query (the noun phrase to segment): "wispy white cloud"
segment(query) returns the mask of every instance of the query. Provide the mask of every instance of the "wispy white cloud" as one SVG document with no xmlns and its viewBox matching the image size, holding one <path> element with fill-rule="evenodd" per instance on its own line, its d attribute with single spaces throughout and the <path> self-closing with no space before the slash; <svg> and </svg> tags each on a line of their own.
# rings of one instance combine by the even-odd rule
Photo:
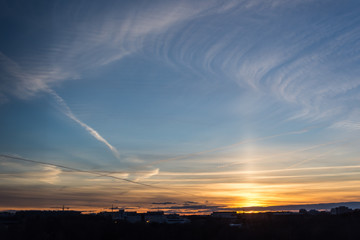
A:
<svg viewBox="0 0 360 240">
<path fill-rule="evenodd" d="M 52 88 L 62 81 L 79 78 L 83 72 L 117 61 L 133 53 L 142 52 L 157 54 L 170 64 L 176 65 L 180 63 L 210 79 L 215 79 L 220 82 L 234 81 L 244 88 L 251 88 L 259 94 L 270 95 L 282 102 L 294 106 L 290 120 L 300 119 L 319 120 L 341 115 L 346 111 L 346 100 L 336 101 L 339 95 L 343 95 L 359 87 L 357 64 L 359 60 L 355 52 L 359 51 L 359 45 L 356 40 L 359 36 L 356 24 L 358 17 L 355 10 L 339 13 L 329 20 L 326 16 L 320 15 L 311 22 L 302 16 L 312 12 L 295 12 L 299 8 L 304 9 L 313 7 L 315 2 L 309 1 L 233 1 L 225 3 L 218 1 L 201 1 L 195 4 L 189 1 L 173 1 L 165 2 L 142 3 L 141 9 L 136 5 L 105 5 L 100 8 L 95 1 L 87 5 L 55 6 L 53 33 L 56 38 L 55 42 L 46 44 L 41 50 L 27 58 L 13 60 L 1 53 L 4 78 L 12 78 L 3 87 L 2 95 L 6 97 L 6 89 L 20 96 L 31 96 L 48 88 Z"/>
<path fill-rule="evenodd" d="M 62 71 L 60 68 L 52 67 L 26 66 L 19 64 L 5 55 L 0 51 L 0 62 L 1 82 L 0 80 L 1 88 L 0 93 L 4 96 L 8 95 L 9 93 L 23 99 L 27 99 L 34 96 L 40 92 L 46 91 L 49 87 L 57 83 L 65 80 L 70 78 L 74 78 L 76 76 L 68 72 Z"/>
<path fill-rule="evenodd" d="M 78 78 L 87 70 L 100 67 L 121 59 L 142 49 L 155 35 L 159 35 L 179 24 L 193 18 L 215 4 L 217 2 L 203 2 L 195 5 L 185 1 L 158 2 L 144 3 L 141 12 L 136 4 L 124 5 L 120 3 L 105 5 L 94 2 L 85 5 L 76 3 L 68 5 L 54 7 L 52 28 L 53 42 L 47 42 L 39 49 L 30 53 L 25 53 L 22 58 L 11 59 L 3 53 L 0 53 L 0 58 L 2 69 L 3 94 L 11 92 L 17 96 L 26 97 L 32 96 L 38 92 L 54 87 L 60 82 Z M 78 8 L 84 10 L 79 12 Z"/>
<path fill-rule="evenodd" d="M 235 81 L 241 88 L 254 90 L 255 94 L 270 96 L 286 106 L 290 106 L 292 110 L 289 120 L 303 119 L 312 121 L 333 119 L 347 113 L 349 106 L 343 96 L 355 91 L 357 95 L 360 84 L 358 77 L 359 72 L 358 67 L 359 61 L 358 54 L 353 53 L 359 51 L 360 47 L 357 40 L 359 36 L 357 8 L 349 11 L 338 12 L 334 15 L 319 15 L 311 21 L 305 18 L 315 13 L 311 12 L 294 11 L 297 9 L 304 9 L 318 7 L 313 1 L 276 1 L 276 3 L 263 1 L 244 1 L 220 12 L 214 11 L 189 25 L 183 28 L 180 36 L 173 33 L 165 36 L 168 48 L 162 48 L 157 51 L 163 56 L 167 56 L 167 60 L 186 66 L 196 72 L 201 74 L 207 79 L 221 83 L 228 81 Z M 204 26 L 204 21 L 208 22 L 206 31 L 197 31 Z M 330 6 L 326 11 L 332 11 Z M 336 100 L 343 97 L 341 101 Z M 233 21 L 235 26 L 231 25 Z"/>
<path fill-rule="evenodd" d="M 135 181 L 143 180 L 144 179 L 148 179 L 159 174 L 159 168 L 154 168 L 156 169 L 142 171 L 130 172 L 129 173 L 129 179 L 133 179 Z"/>
<path fill-rule="evenodd" d="M 354 41 L 358 36 L 357 28 L 352 27 L 357 18 L 352 12 L 334 17 L 338 22 L 319 17 L 318 21 L 308 22 L 298 14 L 288 15 L 287 11 L 292 11 L 298 7 L 310 7 L 312 3 L 300 1 L 278 1 L 270 3 L 263 1 L 245 1 L 224 3 L 217 1 L 193 3 L 186 1 L 179 2 L 171 1 L 165 3 L 157 2 L 143 5 L 141 10 L 131 4 L 122 9 L 117 5 L 98 8 L 94 1 L 89 7 L 76 6 L 85 10 L 84 15 L 67 8 L 56 7 L 54 28 L 56 41 L 25 61 L 14 61 L 1 53 L 1 59 L 8 73 L 18 81 L 16 93 L 21 96 L 32 95 L 65 80 L 78 78 L 84 71 L 111 63 L 138 51 L 146 51 L 153 49 L 168 61 L 179 62 L 206 76 L 211 75 L 223 77 L 222 81 L 234 80 L 242 87 L 249 87 L 263 93 L 272 95 L 282 101 L 300 107 L 300 111 L 294 112 L 290 120 L 301 118 L 318 119 L 327 118 L 344 113 L 344 105 L 331 100 L 337 96 L 350 91 L 360 85 L 356 68 L 357 56 L 348 52 L 351 46 L 352 51 L 359 48 Z M 207 28 L 214 33 L 209 35 L 206 31 L 198 31 L 207 19 L 209 24 Z M 290 23 L 299 20 L 303 22 L 294 28 Z M 230 21 L 237 21 L 237 27 L 227 26 Z M 346 56 L 346 60 L 338 61 L 337 56 Z M 51 59 L 49 64 L 42 59 Z M 282 19 L 289 18 L 289 24 Z M 345 73 L 341 68 L 350 70 Z"/>
</svg>

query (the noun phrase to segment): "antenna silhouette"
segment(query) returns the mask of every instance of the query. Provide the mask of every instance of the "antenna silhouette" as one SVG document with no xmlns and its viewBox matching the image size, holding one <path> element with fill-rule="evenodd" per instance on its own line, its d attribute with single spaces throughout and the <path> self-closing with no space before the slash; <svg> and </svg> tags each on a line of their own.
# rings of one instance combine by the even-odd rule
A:
<svg viewBox="0 0 360 240">
<path fill-rule="evenodd" d="M 51 207 L 49 208 L 61 209 L 63 211 L 71 209 L 69 208 L 71 207 L 67 207 L 63 204 L 62 206 L 58 207 Z"/>
</svg>

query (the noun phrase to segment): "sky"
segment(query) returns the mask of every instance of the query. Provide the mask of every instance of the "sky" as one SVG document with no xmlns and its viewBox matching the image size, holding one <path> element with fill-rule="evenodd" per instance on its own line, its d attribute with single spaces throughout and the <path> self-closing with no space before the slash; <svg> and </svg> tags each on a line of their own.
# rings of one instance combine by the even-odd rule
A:
<svg viewBox="0 0 360 240">
<path fill-rule="evenodd" d="M 315 0 L 165 1 L 108 1 L 4 0 L 0 5 L 0 209 L 53 209 L 64 205 L 72 209 L 101 211 L 112 206 L 140 211 L 155 209 L 168 211 L 204 213 L 214 209 L 231 209 L 360 201 L 360 3 L 356 1 Z"/>
</svg>

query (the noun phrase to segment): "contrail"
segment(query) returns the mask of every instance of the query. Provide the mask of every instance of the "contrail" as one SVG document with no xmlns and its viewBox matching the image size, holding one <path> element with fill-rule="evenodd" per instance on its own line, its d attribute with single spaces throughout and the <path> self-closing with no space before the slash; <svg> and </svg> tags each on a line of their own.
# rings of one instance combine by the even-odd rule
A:
<svg viewBox="0 0 360 240">
<path fill-rule="evenodd" d="M 237 171 L 215 172 L 193 172 L 189 173 L 183 172 L 163 172 L 159 175 L 164 176 L 210 176 L 225 175 L 229 176 L 230 175 L 237 175 L 244 174 L 248 175 L 261 174 L 264 176 L 263 174 L 269 173 L 284 172 L 290 171 L 294 172 L 299 171 L 314 171 L 318 170 L 347 169 L 360 169 L 360 165 L 341 165 L 339 166 L 325 166 L 315 167 L 293 168 L 286 168 L 265 170 L 243 171 Z"/>
<path fill-rule="evenodd" d="M 333 148 L 323 153 L 319 154 L 307 159 L 301 161 L 293 164 L 288 167 L 290 169 L 298 166 L 307 162 L 311 161 L 315 159 L 318 159 L 320 157 L 325 156 L 330 153 L 335 152 L 339 147 L 335 148 Z M 344 143 L 341 145 L 345 145 L 346 143 L 345 139 L 340 141 L 336 141 L 330 142 L 330 144 L 339 143 Z"/>
<path fill-rule="evenodd" d="M 207 150 L 188 154 L 183 155 L 171 158 L 154 161 L 151 165 L 160 163 L 165 162 L 177 160 L 186 158 L 203 154 L 219 151 L 226 149 L 231 148 L 235 146 L 241 145 L 246 143 L 259 141 L 289 135 L 301 134 L 307 132 L 312 128 L 314 128 L 315 127 L 310 127 L 297 131 L 293 131 L 274 135 L 268 136 L 252 139 L 244 140 L 239 142 L 224 146 Z"/>
<path fill-rule="evenodd" d="M 325 146 L 326 146 L 338 143 L 343 141 L 332 141 L 330 142 L 324 143 L 308 147 L 291 151 L 279 153 L 277 154 L 269 155 L 265 157 L 254 158 L 253 161 L 263 160 L 286 155 L 293 154 L 306 151 L 311 150 Z M 232 163 L 231 163 L 217 167 L 220 168 L 231 167 L 231 166 L 243 164 L 241 163 L 234 162 Z"/>
<path fill-rule="evenodd" d="M 73 113 L 62 97 L 59 96 L 55 91 L 51 89 L 47 89 L 47 92 L 51 94 L 55 99 L 57 103 L 63 107 L 65 111 L 64 114 L 74 121 L 87 130 L 94 138 L 103 143 L 110 149 L 115 157 L 120 160 L 120 154 L 117 149 L 113 146 L 105 139 L 95 130 L 77 118 Z"/>
</svg>

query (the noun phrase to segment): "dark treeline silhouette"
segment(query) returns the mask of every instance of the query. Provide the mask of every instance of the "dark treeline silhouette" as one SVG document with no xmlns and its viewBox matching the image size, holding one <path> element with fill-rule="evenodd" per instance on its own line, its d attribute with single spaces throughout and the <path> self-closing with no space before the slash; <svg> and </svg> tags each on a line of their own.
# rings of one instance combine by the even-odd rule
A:
<svg viewBox="0 0 360 240">
<path fill-rule="evenodd" d="M 61 239 L 88 239 L 86 240 L 99 239 L 111 240 L 120 239 L 156 239 L 160 240 L 165 239 L 193 239 L 199 240 L 204 239 L 208 240 L 217 239 L 299 239 L 340 239 L 344 240 L 349 239 L 360 240 L 360 214 L 357 212 L 349 214 L 339 215 L 322 214 L 316 215 L 302 214 L 278 215 L 269 213 L 259 214 L 241 214 L 238 219 L 243 223 L 242 227 L 232 227 L 225 221 L 207 216 L 190 216 L 191 223 L 185 224 L 164 224 L 130 223 L 121 221 L 115 222 L 111 218 L 99 215 L 86 215 L 73 213 L 69 214 L 52 214 L 48 212 L 44 214 L 20 212 L 14 215 L 5 215 L 0 218 L 0 239 L 22 239 L 54 240 Z"/>
</svg>

